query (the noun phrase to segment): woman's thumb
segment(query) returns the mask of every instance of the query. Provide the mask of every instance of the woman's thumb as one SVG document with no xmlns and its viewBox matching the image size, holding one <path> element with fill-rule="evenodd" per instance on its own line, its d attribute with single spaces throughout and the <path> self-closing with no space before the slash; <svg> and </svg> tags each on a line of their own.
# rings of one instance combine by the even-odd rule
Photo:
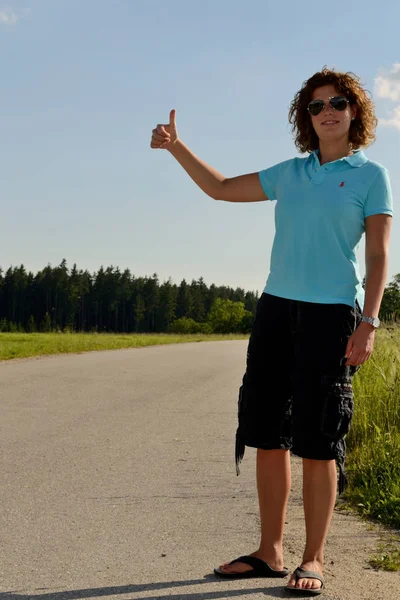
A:
<svg viewBox="0 0 400 600">
<path fill-rule="evenodd" d="M 169 123 L 170 127 L 176 128 L 176 110 L 174 109 L 170 111 L 170 121 Z"/>
</svg>

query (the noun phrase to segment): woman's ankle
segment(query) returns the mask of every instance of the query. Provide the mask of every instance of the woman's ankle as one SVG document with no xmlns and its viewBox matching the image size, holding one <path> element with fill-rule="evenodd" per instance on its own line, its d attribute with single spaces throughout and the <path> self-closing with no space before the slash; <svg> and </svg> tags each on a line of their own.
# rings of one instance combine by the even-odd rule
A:
<svg viewBox="0 0 400 600">
<path fill-rule="evenodd" d="M 276 542 L 272 542 L 268 540 L 265 540 L 261 539 L 259 547 L 260 551 L 281 554 L 283 553 L 283 543 L 282 541 Z"/>
<path fill-rule="evenodd" d="M 257 553 L 267 561 L 272 562 L 275 564 L 278 564 L 278 568 L 283 561 L 283 548 L 282 544 L 270 544 L 261 543 L 257 552 Z"/>
<path fill-rule="evenodd" d="M 324 555 L 319 552 L 304 552 L 302 560 L 302 564 L 309 563 L 316 563 L 322 567 L 323 567 L 324 563 Z"/>
</svg>

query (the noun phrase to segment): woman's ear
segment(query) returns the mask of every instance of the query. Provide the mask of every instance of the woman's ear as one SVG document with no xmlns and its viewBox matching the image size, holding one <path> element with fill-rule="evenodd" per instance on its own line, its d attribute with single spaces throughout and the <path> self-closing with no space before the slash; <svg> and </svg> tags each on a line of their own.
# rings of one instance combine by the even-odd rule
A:
<svg viewBox="0 0 400 600">
<path fill-rule="evenodd" d="M 358 108 L 356 104 L 355 104 L 353 105 L 351 105 L 352 120 L 355 120 L 356 116 L 357 118 Z"/>
</svg>

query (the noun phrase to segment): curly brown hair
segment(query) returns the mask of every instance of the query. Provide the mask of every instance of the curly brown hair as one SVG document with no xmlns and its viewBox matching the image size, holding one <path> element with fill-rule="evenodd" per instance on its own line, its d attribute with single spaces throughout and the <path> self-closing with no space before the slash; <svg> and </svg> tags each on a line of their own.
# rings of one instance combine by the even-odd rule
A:
<svg viewBox="0 0 400 600">
<path fill-rule="evenodd" d="M 301 153 L 309 152 L 310 153 L 319 148 L 319 139 L 315 131 L 307 108 L 315 89 L 322 86 L 332 84 L 339 94 L 346 96 L 351 105 L 357 104 L 357 114 L 350 127 L 349 134 L 349 142 L 352 149 L 358 149 L 372 144 L 376 138 L 375 131 L 378 121 L 374 111 L 375 107 L 367 92 L 360 83 L 360 78 L 351 72 L 343 73 L 323 67 L 322 71 L 316 73 L 303 83 L 302 87 L 296 94 L 290 106 L 289 119 L 295 139 L 295 145 Z"/>
</svg>

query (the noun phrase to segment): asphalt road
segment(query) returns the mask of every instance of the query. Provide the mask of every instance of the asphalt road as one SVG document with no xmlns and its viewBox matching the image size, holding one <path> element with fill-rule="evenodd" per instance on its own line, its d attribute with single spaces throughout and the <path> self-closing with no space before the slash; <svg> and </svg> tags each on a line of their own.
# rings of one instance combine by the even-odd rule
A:
<svg viewBox="0 0 400 600">
<path fill-rule="evenodd" d="M 258 542 L 258 512 L 255 481 L 255 450 L 247 449 L 239 477 L 235 476 L 234 443 L 238 389 L 244 369 L 247 341 L 226 341 L 86 353 L 0 362 L 0 450 L 1 454 L 0 567 L 0 600 L 50 599 L 67 600 L 101 597 L 153 600 L 166 597 L 186 600 L 236 598 L 252 600 L 287 597 L 282 590 L 285 580 L 220 581 L 212 575 L 213 567 L 256 549 Z M 399 600 L 400 573 L 377 572 L 368 567 L 367 559 L 376 548 L 379 532 L 354 516 L 336 510 L 326 546 L 326 598 L 332 600 Z M 293 485 L 285 534 L 285 564 L 292 569 L 299 565 L 305 540 L 301 493 L 301 460 L 293 457 Z"/>
</svg>

